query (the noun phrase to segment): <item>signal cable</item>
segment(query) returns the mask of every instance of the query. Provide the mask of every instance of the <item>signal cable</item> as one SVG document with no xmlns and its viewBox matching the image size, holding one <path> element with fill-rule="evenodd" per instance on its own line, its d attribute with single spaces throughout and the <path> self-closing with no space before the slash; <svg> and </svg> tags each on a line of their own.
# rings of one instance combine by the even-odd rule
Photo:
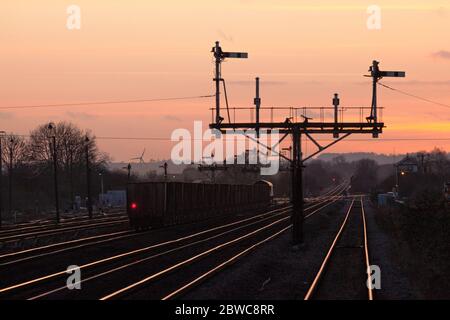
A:
<svg viewBox="0 0 450 320">
<path fill-rule="evenodd" d="M 448 108 L 450 108 L 450 105 L 438 102 L 425 98 L 409 93 L 395 88 L 389 86 L 382 83 L 378 83 L 379 85 L 391 90 L 394 91 L 401 93 L 401 94 L 409 96 L 426 102 L 440 106 Z"/>
<path fill-rule="evenodd" d="M 120 100 L 102 101 L 92 102 L 70 103 L 51 104 L 33 105 L 28 105 L 14 106 L 0 107 L 0 109 L 17 109 L 40 108 L 62 107 L 77 106 L 101 105 L 114 104 L 132 103 L 149 102 L 167 101 L 182 100 L 190 100 L 195 99 L 210 98 L 216 95 L 200 95 L 198 96 L 175 97 L 163 98 L 148 99 L 126 100 Z"/>
</svg>

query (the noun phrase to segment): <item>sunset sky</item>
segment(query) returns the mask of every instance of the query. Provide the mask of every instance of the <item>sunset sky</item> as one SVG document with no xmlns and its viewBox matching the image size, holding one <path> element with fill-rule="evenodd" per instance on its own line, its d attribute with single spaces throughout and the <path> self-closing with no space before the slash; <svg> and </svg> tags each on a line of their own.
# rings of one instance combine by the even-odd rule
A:
<svg viewBox="0 0 450 320">
<path fill-rule="evenodd" d="M 99 137 L 115 137 L 168 138 L 175 128 L 193 128 L 193 120 L 203 120 L 206 127 L 211 118 L 212 99 L 33 109 L 1 109 L 5 107 L 95 101 L 126 100 L 208 95 L 213 93 L 213 63 L 210 51 L 216 40 L 220 40 L 224 50 L 249 52 L 248 60 L 228 60 L 223 66 L 231 106 L 252 106 L 254 94 L 253 80 L 257 76 L 261 77 L 262 106 L 330 106 L 333 93 L 339 92 L 342 106 L 369 106 L 371 101 L 370 79 L 363 77 L 373 59 L 381 61 L 381 69 L 407 71 L 406 79 L 383 79 L 384 83 L 404 91 L 445 104 L 450 105 L 450 1 L 373 1 L 229 0 L 220 2 L 207 0 L 113 0 L 39 0 L 3 0 L 0 15 L 0 39 L 1 43 L 0 130 L 26 135 L 37 125 L 51 121 L 72 121 L 84 129 L 90 129 Z M 380 87 L 380 105 L 384 106 L 383 119 L 387 127 L 379 141 L 344 141 L 331 148 L 333 152 L 367 151 L 391 153 L 411 152 L 438 147 L 450 151 L 450 108 L 426 103 Z M 168 158 L 173 144 L 169 141 L 99 139 L 99 146 L 117 161 L 127 161 L 147 148 L 146 158 Z M 73 4 L 81 7 L 81 30 L 67 30 L 67 7 Z M 381 8 L 381 30 L 368 30 L 366 23 L 368 18 L 367 7 L 375 4 Z M 403 141 L 382 140 L 398 138 L 410 139 Z M 354 136 L 350 139 L 363 139 L 371 137 Z"/>
</svg>

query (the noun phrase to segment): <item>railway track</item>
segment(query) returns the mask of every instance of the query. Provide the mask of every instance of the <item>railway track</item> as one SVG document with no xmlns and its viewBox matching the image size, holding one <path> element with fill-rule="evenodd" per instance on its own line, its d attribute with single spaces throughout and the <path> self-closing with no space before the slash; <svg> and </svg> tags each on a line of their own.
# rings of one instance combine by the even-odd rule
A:
<svg viewBox="0 0 450 320">
<path fill-rule="evenodd" d="M 39 247 L 0 255 L 0 267 L 7 266 L 22 262 L 41 258 L 45 256 L 50 256 L 69 251 L 107 243 L 134 237 L 140 237 L 149 233 L 149 231 L 137 233 L 133 231 L 120 231 L 122 232 L 117 232 L 105 234 L 68 241 L 56 243 L 49 245 Z M 263 218 L 266 216 L 279 212 L 281 210 L 285 210 L 288 206 L 273 210 L 244 219 L 240 218 L 240 219 L 226 225 L 232 225 L 244 222 Z"/>
<path fill-rule="evenodd" d="M 0 254 L 0 267 L 13 264 L 19 262 L 27 261 L 40 258 L 47 256 L 78 249 L 123 239 L 134 237 L 136 234 L 130 231 L 121 231 L 117 232 L 108 233 L 66 241 L 57 242 L 50 244 L 13 252 L 11 252 Z M 335 193 L 337 190 L 341 190 L 345 184 L 344 183 L 330 189 L 325 194 L 311 202 L 310 208 L 314 208 L 322 199 L 322 197 Z M 4 237 L 4 241 L 10 241 L 16 239 L 20 239 L 19 237 L 25 235 L 16 235 Z M 53 235 L 54 233 L 41 233 L 30 235 L 37 237 L 44 235 Z M 285 208 L 290 208 L 290 206 L 286 206 Z"/>
<path fill-rule="evenodd" d="M 72 217 L 61 218 L 59 225 L 52 219 L 46 219 L 38 220 L 30 222 L 18 223 L 20 224 L 3 225 L 0 229 L 0 234 L 4 232 L 12 232 L 21 230 L 34 229 L 59 226 L 72 223 L 72 222 L 77 223 L 82 222 L 100 221 L 105 219 L 117 217 L 121 217 L 125 216 L 125 211 L 122 209 L 121 211 L 117 211 L 109 213 L 101 214 L 95 214 L 91 219 L 88 215 L 83 215 Z"/>
<path fill-rule="evenodd" d="M 198 275 L 182 285 L 175 288 L 160 298 L 162 300 L 174 299 L 185 294 L 209 278 L 220 272 L 224 269 L 235 263 L 240 259 L 244 257 L 251 252 L 269 241 L 274 239 L 292 228 L 292 224 L 288 224 L 287 226 L 284 226 L 249 245 L 243 249 L 236 252 L 218 263 L 216 262 L 213 267 L 209 267 Z M 323 209 L 341 199 L 341 198 L 334 195 L 326 197 L 322 197 L 323 201 L 319 205 L 311 206 L 305 209 L 309 211 L 304 218 L 306 220 L 310 218 Z M 102 299 L 108 299 L 113 298 L 116 293 L 109 295 Z M 341 188 L 336 189 L 338 195 L 346 188 Z M 318 209 L 311 210 L 316 207 Z"/>
<path fill-rule="evenodd" d="M 44 230 L 32 231 L 26 231 L 17 230 L 20 232 L 15 232 L 11 234 L 0 234 L 0 243 L 22 240 L 26 239 L 33 238 L 49 237 L 66 233 L 68 232 L 84 230 L 104 228 L 116 226 L 124 225 L 128 223 L 128 218 L 115 218 L 100 222 L 87 223 L 73 226 L 58 226 L 50 228 L 45 228 Z"/>
<path fill-rule="evenodd" d="M 38 232 L 43 232 L 53 230 L 57 230 L 68 227 L 75 226 L 87 226 L 92 224 L 105 222 L 117 220 L 124 220 L 127 216 L 123 211 L 122 213 L 99 217 L 91 218 L 93 219 L 83 218 L 71 218 L 58 224 L 54 222 L 48 222 L 41 224 L 25 224 L 21 226 L 17 225 L 12 228 L 6 228 L 0 229 L 0 238 L 22 234 Z"/>
<path fill-rule="evenodd" d="M 370 273 L 369 269 L 370 265 L 369 252 L 367 236 L 367 227 L 363 200 L 361 196 L 360 200 L 353 199 L 349 207 L 345 217 L 314 279 L 305 296 L 304 300 L 333 300 L 337 299 L 350 300 L 373 300 L 374 296 L 372 287 L 366 283 L 370 277 Z"/>
<path fill-rule="evenodd" d="M 128 288 L 125 284 L 142 274 L 148 274 L 149 270 L 155 269 L 155 278 L 159 278 L 190 263 L 188 262 L 183 263 L 186 254 L 192 254 L 190 261 L 207 261 L 206 257 L 232 248 L 230 252 L 234 253 L 235 249 L 248 244 L 254 245 L 254 241 L 258 242 L 266 236 L 284 229 L 289 225 L 289 216 L 290 208 L 281 208 L 268 213 L 242 220 L 229 224 L 206 230 L 180 238 L 156 244 L 80 265 L 83 275 L 82 282 L 83 290 L 68 290 L 65 285 L 65 280 L 67 276 L 66 270 L 44 275 L 17 283 L 12 283 L 0 290 L 0 297 L 5 298 L 33 299 L 44 298 L 90 298 L 95 299 L 107 297 L 111 298 L 122 295 L 123 291 L 116 295 L 110 296 L 106 292 L 121 285 Z M 323 206 L 328 206 L 330 202 L 334 202 L 338 199 L 333 193 L 329 199 L 322 202 Z M 323 208 L 317 203 L 309 207 L 310 215 L 314 212 L 312 208 L 316 208 L 315 213 Z M 174 267 L 173 261 L 179 260 L 178 266 Z M 135 286 L 124 291 L 133 290 Z M 158 270 L 164 266 L 163 270 Z"/>
</svg>

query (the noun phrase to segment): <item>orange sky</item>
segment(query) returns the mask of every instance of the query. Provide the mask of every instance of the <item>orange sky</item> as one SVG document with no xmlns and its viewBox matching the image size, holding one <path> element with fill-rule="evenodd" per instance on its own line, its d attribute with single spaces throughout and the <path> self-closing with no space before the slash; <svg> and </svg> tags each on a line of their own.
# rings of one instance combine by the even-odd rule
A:
<svg viewBox="0 0 450 320">
<path fill-rule="evenodd" d="M 0 107 L 35 104 L 151 98 L 213 94 L 213 66 L 210 50 L 215 40 L 220 40 L 226 51 L 249 51 L 249 60 L 231 60 L 223 66 L 232 106 L 252 106 L 254 93 L 252 82 L 255 76 L 261 76 L 263 106 L 329 106 L 334 92 L 339 92 L 344 105 L 369 105 L 371 97 L 369 80 L 362 77 L 373 59 L 381 60 L 381 69 L 407 71 L 407 79 L 384 80 L 394 87 L 450 105 L 450 3 L 446 1 L 357 1 L 231 0 L 219 2 L 207 0 L 171 0 L 163 1 L 141 0 L 76 0 L 72 1 L 52 0 L 3 0 L 0 13 L 1 69 Z M 169 137 L 174 128 L 192 128 L 192 120 L 210 121 L 209 107 L 214 104 L 212 100 L 162 102 L 64 108 L 0 110 L 1 130 L 25 134 L 36 125 L 50 121 L 69 120 L 84 128 L 91 128 L 99 137 Z M 379 141 L 343 142 L 330 149 L 335 152 L 366 151 L 397 153 L 440 147 L 450 152 L 450 141 L 382 141 L 394 138 L 450 138 L 450 109 L 429 104 L 380 88 L 380 102 L 386 108 L 383 119 L 388 127 Z M 165 141 L 123 141 L 99 140 L 100 146 L 116 160 L 127 160 L 147 148 L 147 158 L 163 158 L 169 156 L 172 143 Z M 81 8 L 81 30 L 67 30 L 66 25 L 66 7 L 74 3 Z M 382 8 L 381 30 L 367 30 L 367 6 L 375 3 Z"/>
</svg>

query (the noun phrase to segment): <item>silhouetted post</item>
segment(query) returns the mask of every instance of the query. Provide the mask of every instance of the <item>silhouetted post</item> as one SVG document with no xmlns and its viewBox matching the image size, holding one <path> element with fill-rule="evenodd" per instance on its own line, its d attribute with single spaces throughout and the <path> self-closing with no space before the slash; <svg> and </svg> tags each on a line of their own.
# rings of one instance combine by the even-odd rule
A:
<svg viewBox="0 0 450 320">
<path fill-rule="evenodd" d="M 122 167 L 122 169 L 127 170 L 127 184 L 129 184 L 131 179 L 131 171 L 132 167 L 130 163 L 125 167 Z"/>
<path fill-rule="evenodd" d="M 333 102 L 334 110 L 334 114 L 335 132 L 333 133 L 333 137 L 335 138 L 339 138 L 338 127 L 338 109 L 340 102 L 339 96 L 336 92 L 334 95 Z"/>
<path fill-rule="evenodd" d="M 71 210 L 74 210 L 74 195 L 73 176 L 73 151 L 71 148 L 69 151 L 69 176 L 70 196 L 70 200 Z"/>
<path fill-rule="evenodd" d="M 303 172 L 301 149 L 301 136 L 299 128 L 293 128 L 292 138 L 293 140 L 293 148 L 292 171 L 292 195 L 293 209 L 292 213 L 293 235 L 293 246 L 298 245 L 303 243 L 303 208 L 304 204 L 303 193 L 303 183 L 302 178 Z"/>
<path fill-rule="evenodd" d="M 380 75 L 379 66 L 379 62 L 374 60 L 372 64 L 372 67 L 368 70 L 371 72 L 372 80 L 372 87 L 373 91 L 372 100 L 372 106 L 370 120 L 371 120 L 375 123 L 377 123 L 377 83 L 379 79 Z"/>
<path fill-rule="evenodd" d="M 215 95 L 216 101 L 216 123 L 217 123 L 221 122 L 220 111 L 220 90 L 221 72 L 222 50 L 219 41 L 217 41 L 214 48 L 213 49 L 215 60 L 215 81 L 216 91 Z"/>
<path fill-rule="evenodd" d="M 100 177 L 101 189 L 102 198 L 103 197 L 104 191 L 104 183 L 103 174 L 101 171 L 99 174 Z"/>
<path fill-rule="evenodd" d="M 166 161 L 164 164 L 165 165 L 159 166 L 164 169 L 164 177 L 165 181 L 167 181 L 168 173 L 168 169 L 167 171 L 168 165 Z"/>
<path fill-rule="evenodd" d="M 12 186 L 13 166 L 13 140 L 11 137 L 10 141 L 11 145 L 10 144 L 9 157 L 9 170 L 8 174 L 9 182 L 9 214 L 11 217 L 12 213 Z"/>
<path fill-rule="evenodd" d="M 395 168 L 396 168 L 395 172 L 396 186 L 397 197 L 399 197 L 400 193 L 399 186 L 399 177 L 398 166 L 399 165 L 395 164 Z"/>
<path fill-rule="evenodd" d="M 261 102 L 260 93 L 260 78 L 258 77 L 254 80 L 256 80 L 256 93 L 254 101 L 256 112 L 256 130 L 257 138 L 259 138 L 259 133 L 260 113 Z M 259 148 L 259 143 L 258 145 L 258 150 Z M 258 151 L 258 155 L 259 157 L 259 153 Z"/>
<path fill-rule="evenodd" d="M 130 162 L 127 167 L 127 178 L 129 184 L 131 177 L 131 167 L 132 169 Z"/>
<path fill-rule="evenodd" d="M 3 172 L 3 154 L 2 143 L 3 137 L 5 133 L 6 132 L 2 131 L 0 133 L 0 228 L 2 225 L 2 210 L 3 204 L 2 200 L 3 190 L 2 180 Z"/>
<path fill-rule="evenodd" d="M 89 139 L 86 135 L 85 142 L 85 147 L 86 167 L 86 172 L 87 202 L 87 207 L 88 211 L 89 219 L 92 219 L 93 214 L 92 210 L 91 189 L 91 178 L 89 154 Z"/>
<path fill-rule="evenodd" d="M 215 64 L 215 77 L 213 80 L 215 83 L 216 88 L 215 92 L 216 108 L 216 115 L 215 120 L 217 125 L 221 123 L 223 119 L 220 115 L 220 82 L 223 81 L 221 74 L 221 65 L 222 61 L 226 58 L 235 58 L 244 59 L 248 58 L 248 54 L 243 52 L 223 52 L 221 47 L 219 41 L 215 41 L 215 45 L 212 49 L 212 53 L 214 54 Z"/>
<path fill-rule="evenodd" d="M 211 181 L 214 185 L 216 183 L 215 172 L 216 172 L 216 168 L 217 168 L 215 164 L 216 163 L 212 164 L 211 169 Z"/>
<path fill-rule="evenodd" d="M 56 222 L 58 223 L 60 222 L 59 203 L 58 181 L 58 177 L 57 172 L 58 168 L 57 161 L 58 161 L 57 156 L 56 137 L 55 126 L 53 123 L 49 123 L 48 129 L 52 132 L 52 144 L 53 158 L 54 180 L 55 205 L 56 215 Z"/>
</svg>

